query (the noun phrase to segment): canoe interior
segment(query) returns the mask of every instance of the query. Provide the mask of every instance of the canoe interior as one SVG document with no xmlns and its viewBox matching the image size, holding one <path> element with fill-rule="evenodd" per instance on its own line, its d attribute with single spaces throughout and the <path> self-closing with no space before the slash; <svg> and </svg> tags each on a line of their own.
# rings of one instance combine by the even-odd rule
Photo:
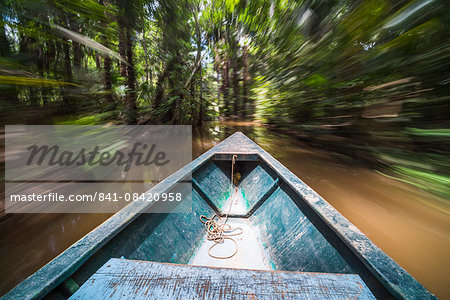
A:
<svg viewBox="0 0 450 300">
<path fill-rule="evenodd" d="M 329 240 L 328 227 L 311 217 L 302 205 L 302 199 L 289 188 L 280 177 L 257 156 L 239 155 L 235 165 L 236 171 L 242 175 L 237 185 L 238 191 L 234 198 L 234 202 L 230 207 L 231 183 L 231 154 L 223 155 L 213 157 L 192 173 L 192 213 L 178 213 L 176 206 L 172 213 L 159 214 L 146 213 L 141 215 L 94 255 L 89 261 L 73 274 L 72 278 L 80 285 L 109 259 L 113 257 L 148 261 L 207 266 L 241 268 L 260 270 L 294 271 L 347 274 L 358 273 Z M 230 259 L 216 259 L 209 256 L 208 251 L 213 242 L 207 240 L 204 226 L 199 219 L 201 214 L 210 217 L 216 214 L 224 216 L 228 212 L 228 223 L 233 227 L 242 227 L 243 233 L 234 238 L 238 245 L 238 253 Z M 219 256 L 225 256 L 234 252 L 235 244 L 226 240 L 224 244 L 214 248 L 213 253 Z"/>
<path fill-rule="evenodd" d="M 181 202 L 171 202 L 172 207 L 167 211 L 167 201 L 164 208 L 167 213 L 158 213 L 161 203 L 133 202 L 85 236 L 45 266 L 29 277 L 1 299 L 39 299 L 44 297 L 54 299 L 68 298 L 104 265 L 112 258 L 203 266 L 263 270 L 270 270 L 265 272 L 292 271 L 340 274 L 356 274 L 361 278 L 376 298 L 437 299 L 433 295 L 381 250 L 351 223 L 284 166 L 240 132 L 234 134 L 151 189 L 151 193 L 180 192 L 189 196 Z M 238 245 L 238 253 L 230 259 L 214 259 L 207 254 L 212 242 L 207 240 L 204 226 L 199 219 L 200 215 L 210 217 L 216 214 L 223 216 L 228 213 L 228 225 L 243 228 L 243 234 L 233 237 Z M 238 191 L 230 207 L 231 183 L 231 163 L 233 155 L 237 155 L 235 169 L 241 176 L 237 184 Z M 228 241 L 214 248 L 213 255 L 224 256 L 234 253 L 234 243 Z M 192 187 L 185 185 L 185 181 L 192 181 Z"/>
<path fill-rule="evenodd" d="M 212 159 L 196 170 L 193 174 L 192 213 L 143 214 L 111 242 L 112 246 L 102 250 L 107 256 L 161 262 L 229 267 L 242 267 L 254 269 L 265 269 L 295 271 L 337 273 L 353 273 L 350 267 L 335 248 L 329 243 L 293 200 L 283 182 L 261 160 L 245 161 L 236 161 L 236 168 L 242 176 L 238 184 L 238 191 L 230 211 L 228 222 L 231 226 L 243 228 L 243 233 L 234 238 L 239 244 L 238 254 L 233 258 L 224 260 L 211 258 L 207 252 L 213 242 L 207 240 L 204 225 L 200 222 L 199 215 L 212 216 L 217 212 L 224 214 L 230 209 L 231 187 L 230 182 L 231 160 L 218 160 Z M 232 253 L 235 245 L 228 241 L 215 248 L 218 254 Z M 273 184 L 275 188 L 266 199 L 262 199 Z M 250 216 L 246 216 L 253 206 L 261 204 Z M 211 207 L 207 202 L 212 202 L 216 207 Z"/>
</svg>

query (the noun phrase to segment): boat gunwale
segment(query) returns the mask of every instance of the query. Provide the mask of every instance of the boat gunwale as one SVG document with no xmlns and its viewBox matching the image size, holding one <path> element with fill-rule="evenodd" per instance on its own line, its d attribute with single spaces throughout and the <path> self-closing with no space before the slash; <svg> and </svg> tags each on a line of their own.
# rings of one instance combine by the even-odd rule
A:
<svg viewBox="0 0 450 300">
<path fill-rule="evenodd" d="M 240 132 L 236 132 L 230 138 L 236 135 L 243 137 L 249 142 L 252 143 L 263 161 L 301 198 L 316 214 L 342 241 L 352 252 L 367 268 L 372 274 L 395 298 L 404 299 L 438 299 L 411 275 L 376 245 L 370 239 L 323 198 L 294 174 L 285 166 L 254 142 Z"/>
<path fill-rule="evenodd" d="M 156 202 L 132 202 L 103 222 L 46 264 L 21 282 L 1 297 L 0 299 L 40 299 L 44 297 L 67 279 L 74 273 L 90 258 L 100 249 L 117 235 L 121 231 L 152 206 Z M 215 153 L 214 147 L 209 150 L 150 189 L 145 193 L 163 193 L 172 188 L 181 181 L 188 177 L 205 162 L 211 159 Z"/>
<path fill-rule="evenodd" d="M 250 139 L 240 132 L 235 133 L 188 164 L 171 175 L 149 190 L 148 193 L 163 192 L 168 190 L 190 175 L 206 162 L 214 158 L 215 154 L 225 155 L 238 154 L 256 154 L 289 186 L 340 239 L 394 297 L 399 298 L 405 298 L 436 299 L 436 297 L 378 247 L 354 225 L 341 214 L 317 193 L 277 160 Z M 74 273 L 91 257 L 102 247 L 116 236 L 119 232 L 152 206 L 154 203 L 140 202 L 133 202 L 128 205 L 95 228 L 56 257 L 5 294 L 0 299 L 15 299 L 19 298 L 34 299 L 41 299 L 62 283 Z M 246 142 L 246 146 L 251 146 L 248 151 L 233 151 L 229 144 Z"/>
</svg>

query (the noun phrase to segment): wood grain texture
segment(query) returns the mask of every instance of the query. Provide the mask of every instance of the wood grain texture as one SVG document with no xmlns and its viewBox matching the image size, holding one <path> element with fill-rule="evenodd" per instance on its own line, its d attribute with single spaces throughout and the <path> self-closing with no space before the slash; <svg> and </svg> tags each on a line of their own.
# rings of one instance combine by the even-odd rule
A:
<svg viewBox="0 0 450 300">
<path fill-rule="evenodd" d="M 222 268 L 216 268 L 169 264 L 119 259 L 111 259 L 90 278 L 70 299 L 375 299 L 367 287 L 358 275 L 346 274 L 308 273 L 272 271 L 262 271 Z"/>
</svg>

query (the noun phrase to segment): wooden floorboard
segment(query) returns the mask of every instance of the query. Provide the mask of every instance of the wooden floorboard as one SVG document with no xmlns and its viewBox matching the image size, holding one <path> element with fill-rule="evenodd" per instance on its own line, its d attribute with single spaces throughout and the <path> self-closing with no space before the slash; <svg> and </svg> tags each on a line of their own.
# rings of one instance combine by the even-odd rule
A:
<svg viewBox="0 0 450 300">
<path fill-rule="evenodd" d="M 70 299 L 375 299 L 365 284 L 358 275 L 350 274 L 309 273 L 218 268 L 150 262 L 121 259 L 111 259 L 87 280 Z"/>
</svg>

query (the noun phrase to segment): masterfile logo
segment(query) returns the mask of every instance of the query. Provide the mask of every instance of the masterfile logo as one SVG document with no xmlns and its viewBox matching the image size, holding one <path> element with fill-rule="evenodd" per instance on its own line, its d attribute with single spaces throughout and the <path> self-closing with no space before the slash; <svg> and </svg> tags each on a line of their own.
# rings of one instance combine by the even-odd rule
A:
<svg viewBox="0 0 450 300">
<path fill-rule="evenodd" d="M 147 181 L 162 180 L 191 161 L 192 157 L 192 139 L 191 126 L 83 126 L 64 125 L 54 126 L 7 125 L 6 130 L 6 180 L 82 180 L 87 181 L 110 180 L 128 180 Z"/>
<path fill-rule="evenodd" d="M 60 147 L 56 145 L 50 147 L 46 145 L 39 146 L 34 144 L 26 149 L 31 152 L 25 165 L 29 166 L 35 163 L 36 165 L 41 166 L 46 163 L 50 166 L 56 165 L 65 166 L 80 166 L 85 165 L 94 166 L 97 164 L 101 166 L 107 166 L 115 163 L 119 167 L 124 165 L 124 171 L 128 172 L 133 164 L 137 166 L 143 165 L 148 166 L 154 164 L 157 166 L 163 166 L 171 162 L 166 157 L 165 151 L 155 151 L 157 145 L 153 144 L 149 146 L 140 142 L 135 142 L 132 149 L 129 153 L 118 151 L 111 155 L 110 151 L 100 152 L 99 146 L 95 146 L 93 150 L 89 151 L 83 148 L 77 153 L 70 151 L 60 151 Z"/>
</svg>

